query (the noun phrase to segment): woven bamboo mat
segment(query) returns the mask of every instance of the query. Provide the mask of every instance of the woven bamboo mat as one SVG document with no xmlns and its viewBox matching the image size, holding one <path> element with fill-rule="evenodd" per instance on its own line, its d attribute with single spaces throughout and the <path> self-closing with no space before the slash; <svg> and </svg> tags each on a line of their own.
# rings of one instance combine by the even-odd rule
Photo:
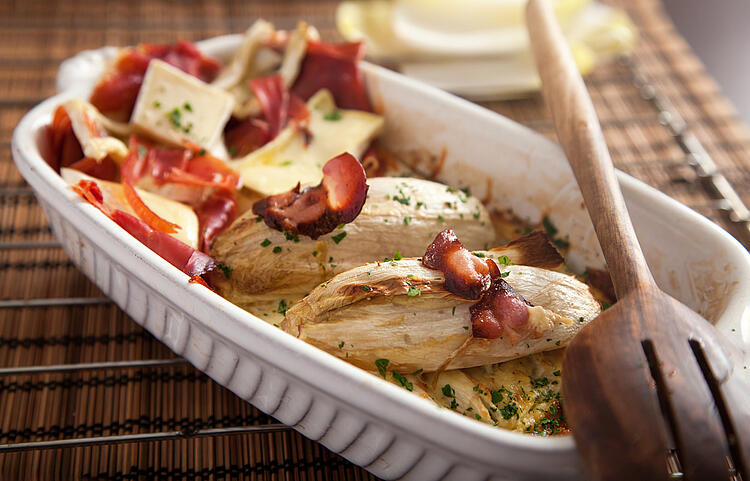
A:
<svg viewBox="0 0 750 481">
<path fill-rule="evenodd" d="M 42 243 L 53 240 L 43 213 L 11 161 L 9 145 L 12 129 L 30 107 L 53 93 L 56 68 L 61 60 L 81 50 L 102 46 L 171 41 L 178 37 L 194 40 L 244 30 L 256 17 L 263 16 L 282 28 L 291 28 L 300 17 L 319 27 L 326 39 L 337 39 L 333 26 L 333 1 L 203 1 L 185 2 L 130 0 L 126 2 L 10 0 L 0 3 L 0 209 L 0 300 L 0 355 L 1 367 L 173 358 L 173 354 L 111 304 L 46 307 L 14 307 L 6 300 L 33 299 L 98 298 L 102 294 L 74 267 L 60 249 Z M 98 370 L 70 373 L 0 376 L 0 444 L 78 437 L 265 424 L 274 422 L 188 365 L 162 367 Z M 0 454 L 0 479 L 131 479 L 155 477 L 167 479 L 371 479 L 370 474 L 292 431 Z M 642 37 L 632 62 L 675 107 L 734 186 L 750 205 L 750 138 L 746 128 L 654 0 L 626 2 Z M 728 224 L 685 160 L 685 156 L 655 108 L 641 96 L 629 65 L 613 62 L 598 69 L 587 81 L 616 165 L 728 228 Z M 489 103 L 489 107 L 552 137 L 555 133 L 541 99 L 536 99 Z M 35 248 L 8 248 L 31 242 Z"/>
</svg>

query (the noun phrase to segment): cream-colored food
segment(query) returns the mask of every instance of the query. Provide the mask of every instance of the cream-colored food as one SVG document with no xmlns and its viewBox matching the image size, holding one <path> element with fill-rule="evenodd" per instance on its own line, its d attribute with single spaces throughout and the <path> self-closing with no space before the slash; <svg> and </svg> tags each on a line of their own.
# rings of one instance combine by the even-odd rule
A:
<svg viewBox="0 0 750 481">
<path fill-rule="evenodd" d="M 162 142 L 175 146 L 182 147 L 186 139 L 208 149 L 218 141 L 231 114 L 234 103 L 233 97 L 221 89 L 212 86 L 162 61 L 155 59 L 150 62 L 137 98 L 131 120 L 136 130 Z"/>
<path fill-rule="evenodd" d="M 368 179 L 369 189 L 364 207 L 355 220 L 315 240 L 305 236 L 288 236 L 269 227 L 250 212 L 244 214 L 216 239 L 211 254 L 218 261 L 232 269 L 231 277 L 216 276 L 216 286 L 219 293 L 232 302 L 255 312 L 268 313 L 268 303 L 259 310 L 252 305 L 262 302 L 299 299 L 316 286 L 335 275 L 369 262 L 395 256 L 397 251 L 403 256 L 420 256 L 437 233 L 450 226 L 460 237 L 466 246 L 472 249 L 482 249 L 494 241 L 494 232 L 487 212 L 479 200 L 439 183 L 413 178 L 380 177 Z"/>
<path fill-rule="evenodd" d="M 305 185 L 314 185 L 319 183 L 322 178 L 322 167 L 330 159 L 347 151 L 359 159 L 372 140 L 378 136 L 382 130 L 384 123 L 383 116 L 363 111 L 338 109 L 330 92 L 322 89 L 308 100 L 307 105 L 310 115 L 306 132 L 300 129 L 297 125 L 291 124 L 284 129 L 270 142 L 245 157 L 232 162 L 231 166 L 239 172 L 246 187 L 266 195 L 276 194 L 288 191 L 298 183 Z"/>
<path fill-rule="evenodd" d="M 534 267 L 513 265 L 499 267 L 509 274 L 504 278 L 519 294 L 532 303 L 526 328 L 516 333 L 507 332 L 498 339 L 473 338 L 469 308 L 474 303 L 451 293 L 446 289 L 442 272 L 424 267 L 419 259 L 402 260 L 367 264 L 347 271 L 318 286 L 306 297 L 288 310 L 282 328 L 292 335 L 363 368 L 371 369 L 378 358 L 388 358 L 393 368 L 405 372 L 421 369 L 425 372 L 485 365 L 513 359 L 565 345 L 581 327 L 599 313 L 600 307 L 585 284 L 566 274 Z"/>
<path fill-rule="evenodd" d="M 123 133 L 123 129 L 117 129 L 118 122 L 108 121 L 91 103 L 75 98 L 67 101 L 63 104 L 70 119 L 74 133 L 82 148 L 84 155 L 97 161 L 101 161 L 109 155 L 113 160 L 120 162 L 128 155 L 128 147 L 119 139 L 110 135 L 108 127 L 113 127 Z"/>
<path fill-rule="evenodd" d="M 162 196 L 136 188 L 136 191 L 148 208 L 164 220 L 180 226 L 176 233 L 169 234 L 195 249 L 198 249 L 199 237 L 199 224 L 197 216 L 191 207 Z M 136 215 L 126 198 L 121 184 L 97 179 L 72 169 L 64 168 L 60 170 L 62 178 L 71 185 L 75 185 L 81 180 L 88 180 L 95 181 L 102 193 L 104 205 L 112 210 L 118 209 L 133 215 Z"/>
</svg>

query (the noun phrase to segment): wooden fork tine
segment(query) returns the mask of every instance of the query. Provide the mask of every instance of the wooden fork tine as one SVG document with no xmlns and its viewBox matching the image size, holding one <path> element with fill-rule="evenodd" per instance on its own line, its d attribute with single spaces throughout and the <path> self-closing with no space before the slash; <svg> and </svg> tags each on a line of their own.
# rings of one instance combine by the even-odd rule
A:
<svg viewBox="0 0 750 481">
<path fill-rule="evenodd" d="M 727 462 L 729 450 L 723 426 L 709 385 L 705 382 L 700 365 L 695 359 L 689 340 L 694 334 L 691 327 L 681 323 L 673 323 L 668 320 L 697 315 L 677 302 L 673 302 L 675 311 L 672 315 L 650 316 L 646 322 L 651 329 L 660 328 L 666 330 L 675 339 L 683 339 L 683 342 L 666 343 L 652 346 L 662 379 L 656 379 L 658 395 L 666 397 L 669 407 L 665 417 L 671 425 L 681 466 L 686 480 L 729 480 L 729 466 Z M 713 329 L 708 323 L 701 320 L 705 324 L 704 328 Z"/>
</svg>

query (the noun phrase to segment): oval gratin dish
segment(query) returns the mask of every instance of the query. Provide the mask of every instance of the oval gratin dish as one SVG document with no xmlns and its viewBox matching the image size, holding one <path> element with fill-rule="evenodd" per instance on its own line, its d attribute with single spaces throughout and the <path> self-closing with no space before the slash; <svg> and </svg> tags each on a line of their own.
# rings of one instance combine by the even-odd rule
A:
<svg viewBox="0 0 750 481">
<path fill-rule="evenodd" d="M 36 106 L 23 118 L 13 133 L 12 153 L 19 170 L 36 193 L 55 234 L 74 263 L 129 316 L 197 368 L 261 410 L 382 478 L 481 480 L 581 479 L 585 477 L 572 436 L 536 437 L 498 429 L 444 409 L 346 363 L 279 330 L 197 284 L 188 284 L 188 276 L 168 263 L 75 194 L 41 157 L 43 131 L 57 105 L 71 97 L 86 97 L 117 49 L 109 47 L 80 53 L 62 64 L 57 83 L 60 93 Z M 476 197 L 490 199 L 488 207 L 509 210 L 534 224 L 547 214 L 572 245 L 567 261 L 574 270 L 585 266 L 602 267 L 601 255 L 576 183 L 559 146 L 536 133 L 486 109 L 374 65 L 363 63 L 362 67 L 373 103 L 387 117 L 383 142 L 397 157 L 411 159 L 413 166 L 426 168 L 433 155 L 445 161 L 436 179 L 455 187 L 470 185 Z M 639 237 L 657 282 L 668 292 L 716 323 L 718 329 L 747 352 L 750 338 L 750 254 L 727 233 L 697 213 L 621 172 L 618 176 Z M 240 43 L 240 36 L 231 34 L 197 43 L 206 54 L 225 60 Z"/>
</svg>

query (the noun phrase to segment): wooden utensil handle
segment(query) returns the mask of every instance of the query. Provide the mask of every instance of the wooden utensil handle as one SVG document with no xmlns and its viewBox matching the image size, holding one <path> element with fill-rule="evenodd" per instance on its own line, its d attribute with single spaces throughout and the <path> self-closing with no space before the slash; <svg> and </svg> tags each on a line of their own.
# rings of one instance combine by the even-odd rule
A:
<svg viewBox="0 0 750 481">
<path fill-rule="evenodd" d="M 526 11 L 526 19 L 532 47 L 541 79 L 545 100 L 551 111 L 560 141 L 580 187 L 611 275 L 618 299 L 634 289 L 655 285 L 638 242 L 623 199 L 595 110 L 548 0 L 529 0 Z"/>
</svg>

